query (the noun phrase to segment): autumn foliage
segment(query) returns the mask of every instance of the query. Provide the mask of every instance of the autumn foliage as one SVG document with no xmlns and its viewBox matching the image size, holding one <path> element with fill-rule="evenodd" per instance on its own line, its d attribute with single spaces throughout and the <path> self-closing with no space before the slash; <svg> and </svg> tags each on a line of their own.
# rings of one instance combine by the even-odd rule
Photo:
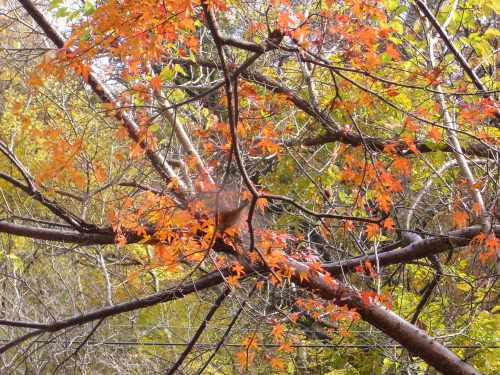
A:
<svg viewBox="0 0 500 375">
<path fill-rule="evenodd" d="M 497 99 L 498 6 L 492 1 L 437 1 L 349 0 L 342 1 L 106 0 L 71 4 L 56 0 L 46 4 L 20 0 L 25 15 L 6 8 L 5 14 L 18 21 L 5 25 L 3 39 L 37 29 L 42 33 L 22 42 L 36 50 L 43 40 L 55 47 L 27 59 L 22 68 L 15 59 L 0 55 L 10 66 L 4 76 L 16 84 L 4 95 L 11 125 L 0 132 L 2 207 L 7 216 L 0 223 L 1 233 L 33 239 L 36 246 L 54 242 L 93 254 L 103 275 L 104 304 L 76 308 L 71 318 L 36 315 L 39 326 L 15 325 L 22 318 L 7 314 L 3 324 L 10 337 L 0 351 L 7 353 L 33 337 L 99 321 L 116 319 L 122 314 L 171 303 L 175 310 L 194 293 L 209 302 L 182 349 L 168 353 L 159 371 L 216 372 L 215 362 L 229 373 L 261 373 L 305 371 L 354 370 L 358 373 L 402 373 L 432 369 L 449 374 L 463 374 L 500 366 L 487 344 L 498 338 L 487 326 L 498 309 L 493 300 L 500 266 L 498 193 L 500 114 Z M 370 353 L 364 364 L 351 352 L 307 365 L 302 362 L 316 344 L 329 348 L 340 341 Z M 218 320 L 225 330 L 216 334 L 206 349 L 197 349 L 201 337 L 211 334 L 212 315 L 233 310 Z M 106 263 L 122 257 L 110 274 Z M 384 351 L 384 361 L 376 360 L 378 343 Z M 231 342 L 231 352 L 218 351 Z M 37 25 L 28 30 L 24 19 Z M 232 334 L 239 321 L 244 328 Z M 475 327 L 477 320 L 486 322 L 482 328 Z"/>
</svg>

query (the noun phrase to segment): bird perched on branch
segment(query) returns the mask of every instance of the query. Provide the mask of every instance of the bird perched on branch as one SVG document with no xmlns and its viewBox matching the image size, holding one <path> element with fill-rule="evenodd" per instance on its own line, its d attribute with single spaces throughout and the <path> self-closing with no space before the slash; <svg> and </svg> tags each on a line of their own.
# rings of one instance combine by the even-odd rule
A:
<svg viewBox="0 0 500 375">
<path fill-rule="evenodd" d="M 244 220 L 245 220 L 248 214 L 249 204 L 248 202 L 243 202 L 239 207 L 232 209 L 227 208 L 223 206 L 220 210 L 219 215 L 219 230 L 222 232 L 231 227 L 235 226 L 239 224 Z"/>
</svg>

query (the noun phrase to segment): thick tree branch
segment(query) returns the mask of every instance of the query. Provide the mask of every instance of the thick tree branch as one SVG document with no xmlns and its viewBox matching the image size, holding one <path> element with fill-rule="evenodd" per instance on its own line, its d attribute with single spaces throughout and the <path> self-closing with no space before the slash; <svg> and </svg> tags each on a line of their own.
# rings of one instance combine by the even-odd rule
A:
<svg viewBox="0 0 500 375">
<path fill-rule="evenodd" d="M 363 264 L 367 261 L 374 263 L 377 261 L 380 266 L 395 264 L 406 263 L 432 255 L 441 253 L 463 246 L 467 246 L 474 238 L 482 232 L 481 226 L 474 226 L 450 232 L 446 235 L 438 237 L 434 237 L 414 242 L 403 248 L 389 251 L 383 253 L 367 255 L 349 260 L 339 262 L 322 264 L 322 268 L 332 274 L 337 276 L 343 273 L 353 272 L 356 267 Z M 500 225 L 497 225 L 492 228 L 498 237 L 500 234 Z"/>
<path fill-rule="evenodd" d="M 496 146 L 478 142 L 469 142 L 466 147 L 463 148 L 464 153 L 468 155 L 489 158 L 496 160 L 500 160 L 500 151 Z M 340 141 L 337 134 L 329 133 L 313 137 L 290 139 L 285 140 L 283 143 L 289 146 L 317 146 Z M 436 151 L 436 149 L 431 149 L 427 144 L 420 142 L 416 142 L 415 146 L 420 153 L 431 153 Z M 409 151 L 406 144 L 401 143 L 397 143 L 396 148 L 402 154 L 410 152 Z M 439 151 L 448 153 L 453 152 L 451 145 L 443 144 L 438 146 Z M 366 142 L 369 146 L 373 143 L 371 138 L 366 138 Z M 272 140 L 278 143 L 282 142 L 279 140 Z M 385 141 L 386 146 L 391 141 Z M 378 143 L 373 146 L 377 147 Z"/>
<path fill-rule="evenodd" d="M 6 233 L 19 236 L 36 239 L 52 241 L 56 241 L 86 245 L 105 244 L 111 244 L 115 243 L 115 233 L 109 228 L 109 233 L 104 229 L 97 230 L 93 233 L 87 232 L 69 231 L 57 229 L 45 228 L 41 228 L 2 221 L 0 221 L 0 233 Z"/>
<path fill-rule="evenodd" d="M 315 290 L 323 297 L 333 301 L 337 304 L 357 309 L 362 318 L 403 345 L 412 353 L 419 356 L 439 371 L 449 374 L 478 374 L 473 368 L 461 360 L 454 354 L 425 333 L 395 314 L 376 304 L 372 303 L 366 306 L 356 290 L 336 281 L 333 286 L 320 275 L 310 273 L 307 265 L 290 259 L 288 266 L 294 269 L 293 281 L 299 285 L 309 290 Z M 76 325 L 84 324 L 91 321 L 142 308 L 179 298 L 191 293 L 222 283 L 225 277 L 230 275 L 230 267 L 219 272 L 215 272 L 189 284 L 171 289 L 140 299 L 101 309 L 96 311 L 57 322 L 23 336 L 27 339 L 44 332 L 52 332 Z M 451 232 L 450 236 L 453 240 L 448 237 L 415 242 L 403 249 L 380 254 L 379 257 L 390 254 L 392 260 L 402 261 L 395 253 L 411 254 L 411 256 L 422 256 L 428 246 L 436 253 L 444 248 L 468 243 L 475 234 L 480 232 L 480 227 L 472 227 L 465 230 Z M 263 267 L 245 267 L 246 277 L 257 273 L 267 273 Z M 0 348 L 0 354 L 18 344 L 21 337 Z M 327 264 L 322 267 L 330 273 L 335 273 L 335 268 Z M 309 275 L 307 279 L 303 277 L 304 272 Z M 384 264 L 384 259 L 379 259 L 380 264 Z M 494 228 L 500 232 L 500 226 Z M 344 267 L 345 263 L 337 266 Z"/>
<path fill-rule="evenodd" d="M 315 290 L 323 298 L 334 301 L 338 305 L 345 305 L 352 309 L 356 309 L 362 319 L 369 323 L 404 346 L 411 353 L 418 356 L 437 370 L 445 374 L 458 375 L 480 374 L 481 373 L 462 360 L 455 354 L 426 333 L 391 311 L 376 303 L 372 302 L 366 305 L 359 292 L 341 283 L 336 282 L 332 285 L 320 274 L 312 274 L 306 265 L 290 260 L 290 265 L 295 271 L 292 281 L 308 290 Z M 308 274 L 308 278 L 302 277 L 304 273 Z"/>
<path fill-rule="evenodd" d="M 374 263 L 378 255 L 378 262 L 382 266 L 408 262 L 444 252 L 469 244 L 475 236 L 481 233 L 481 227 L 475 226 L 454 231 L 438 237 L 433 237 L 416 242 L 402 248 L 381 253 L 368 255 L 338 262 L 322 264 L 323 269 L 337 276 L 345 273 L 354 272 L 355 268 L 367 261 Z M 80 244 L 85 245 L 97 245 L 114 244 L 116 235 L 111 228 L 103 229 L 99 232 L 93 233 L 82 233 L 57 229 L 41 228 L 0 221 L 0 233 L 6 233 L 36 239 Z M 237 254 L 231 245 L 226 244 L 222 239 L 218 238 L 215 242 L 213 247 L 214 251 L 232 254 Z M 130 232 L 125 234 L 128 243 L 138 243 L 142 237 Z M 495 225 L 492 229 L 496 235 L 500 237 L 500 225 Z"/>
</svg>

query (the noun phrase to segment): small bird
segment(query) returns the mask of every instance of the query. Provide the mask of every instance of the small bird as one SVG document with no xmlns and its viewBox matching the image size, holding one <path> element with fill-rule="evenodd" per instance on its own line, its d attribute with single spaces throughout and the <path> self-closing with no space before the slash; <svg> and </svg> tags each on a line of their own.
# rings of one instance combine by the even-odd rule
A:
<svg viewBox="0 0 500 375">
<path fill-rule="evenodd" d="M 221 209 L 219 213 L 219 229 L 222 233 L 227 229 L 241 223 L 243 219 L 248 215 L 249 202 L 245 202 L 238 207 L 234 209 Z"/>
</svg>

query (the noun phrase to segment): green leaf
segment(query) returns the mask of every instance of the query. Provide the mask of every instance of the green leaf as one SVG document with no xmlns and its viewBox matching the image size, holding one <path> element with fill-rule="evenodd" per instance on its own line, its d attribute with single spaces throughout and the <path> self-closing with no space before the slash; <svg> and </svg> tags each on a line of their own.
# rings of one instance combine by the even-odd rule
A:
<svg viewBox="0 0 500 375">
<path fill-rule="evenodd" d="M 89 16 L 93 14 L 95 11 L 96 10 L 93 4 L 89 1 L 86 1 L 84 7 L 84 14 L 85 16 Z"/>
<path fill-rule="evenodd" d="M 81 13 L 80 10 L 75 10 L 77 11 L 73 11 L 69 16 L 69 20 L 74 20 L 80 17 Z"/>
<path fill-rule="evenodd" d="M 383 4 L 389 12 L 391 12 L 397 8 L 399 4 L 399 1 L 397 0 L 385 0 L 383 3 Z"/>
<path fill-rule="evenodd" d="M 210 111 L 208 108 L 202 108 L 201 112 L 204 118 L 208 118 L 211 112 Z"/>
<path fill-rule="evenodd" d="M 338 194 L 340 201 L 347 204 L 352 204 L 353 202 L 353 201 L 352 197 L 350 197 L 345 193 L 341 191 Z"/>
<path fill-rule="evenodd" d="M 404 12 L 408 9 L 408 7 L 403 5 L 401 6 L 400 6 L 396 9 L 395 14 L 397 16 L 401 15 Z"/>
<path fill-rule="evenodd" d="M 186 76 L 187 74 L 183 68 L 179 65 L 175 65 L 174 70 L 175 68 L 175 71 L 182 74 Z"/>
<path fill-rule="evenodd" d="M 55 16 L 59 18 L 60 18 L 64 17 L 68 15 L 68 9 L 66 7 L 62 7 L 56 12 Z"/>
<path fill-rule="evenodd" d="M 7 256 L 12 262 L 13 266 L 16 271 L 23 272 L 24 270 L 24 264 L 22 260 L 17 256 L 14 254 L 8 254 Z"/>
<path fill-rule="evenodd" d="M 174 77 L 175 73 L 173 69 L 167 66 L 166 66 L 161 70 L 160 75 L 163 81 L 167 82 L 170 81 Z"/>
<path fill-rule="evenodd" d="M 63 4 L 63 0 L 54 0 L 52 1 L 51 1 L 48 7 L 49 12 L 50 11 L 55 9 L 56 7 L 57 9 L 62 2 Z"/>
<path fill-rule="evenodd" d="M 389 62 L 393 60 L 393 57 L 389 54 L 385 52 L 384 52 L 381 54 L 380 55 L 382 63 L 384 63 L 384 64 Z"/>
<path fill-rule="evenodd" d="M 88 40 L 90 36 L 90 28 L 87 27 L 83 32 L 80 37 L 83 40 Z"/>
<path fill-rule="evenodd" d="M 396 19 L 390 23 L 391 28 L 394 28 L 399 34 L 403 34 L 403 26 L 400 20 Z"/>
</svg>

